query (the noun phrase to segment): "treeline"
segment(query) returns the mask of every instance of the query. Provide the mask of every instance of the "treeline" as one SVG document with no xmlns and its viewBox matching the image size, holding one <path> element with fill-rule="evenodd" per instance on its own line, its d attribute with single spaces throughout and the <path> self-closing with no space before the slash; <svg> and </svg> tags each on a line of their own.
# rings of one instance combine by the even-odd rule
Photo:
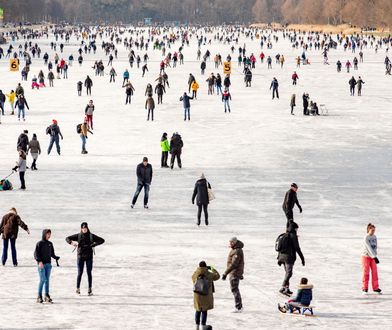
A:
<svg viewBox="0 0 392 330">
<path fill-rule="evenodd" d="M 349 23 L 360 26 L 392 26 L 392 0 L 88 0 L 0 0 L 0 5 L 5 11 L 5 20 L 17 22 L 22 21 L 38 22 L 43 20 L 55 22 L 63 21 L 74 22 L 120 22 L 127 23 L 140 21 L 145 17 L 151 17 L 155 22 L 174 21 L 196 23 L 207 23 L 216 24 L 227 23 L 274 22 L 304 24 L 310 23 L 329 24 Z"/>
</svg>

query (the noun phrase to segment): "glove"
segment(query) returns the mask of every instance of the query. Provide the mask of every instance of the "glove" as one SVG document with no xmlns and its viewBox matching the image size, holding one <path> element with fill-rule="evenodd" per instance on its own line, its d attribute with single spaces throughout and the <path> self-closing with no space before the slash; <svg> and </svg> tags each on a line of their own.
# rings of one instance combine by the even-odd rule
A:
<svg viewBox="0 0 392 330">
<path fill-rule="evenodd" d="M 193 206 L 195 203 L 193 200 L 192 202 Z"/>
<path fill-rule="evenodd" d="M 224 274 L 222 276 L 222 280 L 225 281 L 227 276 L 228 275 Z"/>
<path fill-rule="evenodd" d="M 301 214 L 302 212 L 302 207 L 299 207 L 299 210 Z"/>
<path fill-rule="evenodd" d="M 16 165 L 13 169 L 12 167 L 12 171 L 15 171 L 16 172 L 18 167 Z"/>
<path fill-rule="evenodd" d="M 215 271 L 215 268 L 212 266 L 208 266 L 208 269 L 212 271 Z"/>
<path fill-rule="evenodd" d="M 302 259 L 302 265 L 305 266 L 305 259 Z"/>
<path fill-rule="evenodd" d="M 58 256 L 56 256 L 55 259 L 57 261 L 61 258 Z"/>
<path fill-rule="evenodd" d="M 376 258 L 378 257 L 374 258 L 375 263 L 378 264 L 380 263 L 378 258 Z"/>
</svg>

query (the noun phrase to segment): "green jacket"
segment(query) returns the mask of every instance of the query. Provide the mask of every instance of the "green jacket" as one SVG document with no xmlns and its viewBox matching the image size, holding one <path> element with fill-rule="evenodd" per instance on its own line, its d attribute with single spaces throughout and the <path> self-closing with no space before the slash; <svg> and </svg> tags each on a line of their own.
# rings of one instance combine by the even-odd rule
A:
<svg viewBox="0 0 392 330">
<path fill-rule="evenodd" d="M 169 143 L 167 139 L 163 140 L 165 141 L 161 141 L 161 147 L 163 152 L 171 151 L 170 150 L 170 148 Z"/>
</svg>

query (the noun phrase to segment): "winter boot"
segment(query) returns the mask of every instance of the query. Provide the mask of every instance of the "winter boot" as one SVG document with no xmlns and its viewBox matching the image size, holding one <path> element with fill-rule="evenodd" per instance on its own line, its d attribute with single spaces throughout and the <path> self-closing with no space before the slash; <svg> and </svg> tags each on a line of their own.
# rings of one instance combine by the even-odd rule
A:
<svg viewBox="0 0 392 330">
<path fill-rule="evenodd" d="M 77 288 L 76 290 L 76 294 L 80 295 L 80 288 Z"/>
<path fill-rule="evenodd" d="M 38 296 L 36 302 L 39 303 L 43 303 L 43 301 L 42 296 Z"/>
<path fill-rule="evenodd" d="M 93 295 L 92 290 L 92 288 L 89 288 L 88 291 L 88 296 L 92 296 Z"/>
<path fill-rule="evenodd" d="M 48 295 L 50 294 L 46 294 L 45 297 L 45 299 L 44 299 L 46 303 L 52 303 L 53 302 L 50 296 Z"/>
</svg>

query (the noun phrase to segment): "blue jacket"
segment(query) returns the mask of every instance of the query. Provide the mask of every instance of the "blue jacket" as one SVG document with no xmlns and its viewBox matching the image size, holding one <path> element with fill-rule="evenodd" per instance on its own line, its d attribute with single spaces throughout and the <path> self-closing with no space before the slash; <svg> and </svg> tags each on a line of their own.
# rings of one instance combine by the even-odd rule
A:
<svg viewBox="0 0 392 330">
<path fill-rule="evenodd" d="M 184 102 L 183 103 L 183 107 L 186 108 L 190 108 L 190 100 L 194 98 L 189 96 L 190 95 L 185 94 L 184 95 L 180 97 L 180 101 Z"/>
<path fill-rule="evenodd" d="M 308 306 L 310 305 L 312 298 L 312 293 L 313 285 L 308 285 L 300 285 L 296 296 L 293 301 L 293 302 L 297 302 L 302 304 L 300 305 Z"/>
</svg>

